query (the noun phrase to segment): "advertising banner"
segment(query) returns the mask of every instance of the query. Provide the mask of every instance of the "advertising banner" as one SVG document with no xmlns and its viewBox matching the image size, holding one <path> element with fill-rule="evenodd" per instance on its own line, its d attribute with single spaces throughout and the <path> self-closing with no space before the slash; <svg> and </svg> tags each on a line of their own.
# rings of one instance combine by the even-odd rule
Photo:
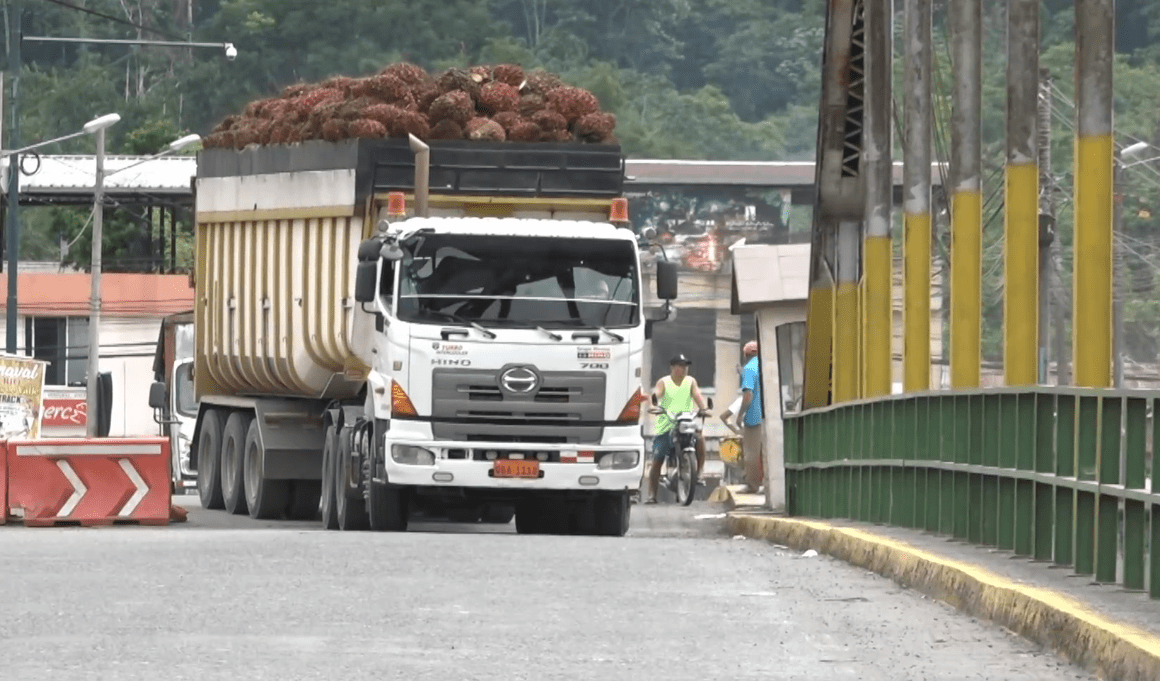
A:
<svg viewBox="0 0 1160 681">
<path fill-rule="evenodd" d="M 40 436 L 45 376 L 47 363 L 27 357 L 8 355 L 0 355 L 0 439 L 34 439 Z"/>
</svg>

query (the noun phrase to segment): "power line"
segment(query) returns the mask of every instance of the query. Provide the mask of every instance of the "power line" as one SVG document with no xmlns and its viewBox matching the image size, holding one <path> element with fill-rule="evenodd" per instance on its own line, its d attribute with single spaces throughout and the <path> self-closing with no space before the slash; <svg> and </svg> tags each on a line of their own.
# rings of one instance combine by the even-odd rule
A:
<svg viewBox="0 0 1160 681">
<path fill-rule="evenodd" d="M 47 2 L 102 18 L 111 21 L 179 41 L 187 41 L 187 38 L 179 37 L 157 28 L 153 28 L 144 26 L 125 19 L 102 13 L 94 10 L 69 3 L 62 0 L 44 0 Z"/>
</svg>

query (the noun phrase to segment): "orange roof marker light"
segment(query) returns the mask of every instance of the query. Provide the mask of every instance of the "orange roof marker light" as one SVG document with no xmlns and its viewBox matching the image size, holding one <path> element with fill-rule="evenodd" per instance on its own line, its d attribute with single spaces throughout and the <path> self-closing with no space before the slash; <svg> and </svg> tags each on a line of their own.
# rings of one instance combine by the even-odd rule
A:
<svg viewBox="0 0 1160 681">
<path fill-rule="evenodd" d="M 406 204 L 404 192 L 390 192 L 388 195 L 388 201 L 387 218 L 392 221 L 406 218 Z"/>
<path fill-rule="evenodd" d="M 611 202 L 609 222 L 618 226 L 627 227 L 629 222 L 628 209 L 628 199 L 621 197 L 613 198 Z"/>
</svg>

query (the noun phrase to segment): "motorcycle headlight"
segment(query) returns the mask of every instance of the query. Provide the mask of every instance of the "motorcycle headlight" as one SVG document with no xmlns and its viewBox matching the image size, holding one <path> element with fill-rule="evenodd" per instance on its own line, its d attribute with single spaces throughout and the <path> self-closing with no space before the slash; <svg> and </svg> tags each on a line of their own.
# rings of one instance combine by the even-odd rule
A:
<svg viewBox="0 0 1160 681">
<path fill-rule="evenodd" d="M 602 453 L 597 464 L 599 469 L 632 469 L 638 464 L 640 456 L 639 452 L 634 450 L 627 451 L 618 451 Z"/>
<path fill-rule="evenodd" d="M 684 433 L 693 433 L 697 432 L 697 422 L 689 420 L 691 421 L 684 421 L 680 422 L 679 427 L 679 432 Z"/>
<path fill-rule="evenodd" d="M 433 451 L 424 448 L 408 445 L 393 445 L 391 451 L 393 460 L 398 463 L 412 465 L 434 465 L 436 457 Z"/>
</svg>

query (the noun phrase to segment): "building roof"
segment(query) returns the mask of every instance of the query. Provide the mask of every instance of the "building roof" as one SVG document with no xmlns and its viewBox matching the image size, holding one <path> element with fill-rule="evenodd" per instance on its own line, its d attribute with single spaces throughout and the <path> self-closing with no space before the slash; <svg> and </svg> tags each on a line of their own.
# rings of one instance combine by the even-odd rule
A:
<svg viewBox="0 0 1160 681">
<path fill-rule="evenodd" d="M 105 157 L 105 192 L 111 195 L 141 193 L 189 196 L 192 192 L 192 179 L 196 172 L 196 157 L 171 157 L 151 158 L 144 156 L 109 155 Z M 20 176 L 20 191 L 22 195 L 54 195 L 71 194 L 92 196 L 96 174 L 95 155 L 42 155 L 22 157 L 21 165 L 25 172 Z M 7 192 L 9 159 L 0 160 L 0 192 Z"/>
<path fill-rule="evenodd" d="M 101 278 L 102 302 L 102 315 L 106 317 L 159 317 L 191 309 L 194 305 L 194 290 L 187 275 L 172 275 L 121 273 L 104 273 Z M 57 273 L 19 273 L 17 282 L 18 312 L 26 316 L 88 316 L 91 289 L 90 274 L 81 272 Z M 6 309 L 7 293 L 7 277 L 0 279 L 0 309 Z"/>
<path fill-rule="evenodd" d="M 731 311 L 735 314 L 753 311 L 766 305 L 781 302 L 803 301 L 807 299 L 809 286 L 810 243 L 800 244 L 762 245 L 740 245 L 732 248 L 733 266 Z"/>
<path fill-rule="evenodd" d="M 625 159 L 626 187 L 658 185 L 710 185 L 803 188 L 812 187 L 815 181 L 813 161 L 721 161 Z M 105 192 L 111 195 L 142 193 L 156 195 L 188 196 L 192 194 L 192 180 L 197 171 L 197 158 L 190 156 L 174 156 L 151 159 L 145 156 L 106 156 Z M 21 194 L 29 196 L 67 196 L 91 197 L 95 181 L 95 155 L 42 155 L 23 157 L 22 166 L 33 173 L 21 175 Z M 8 159 L 0 161 L 0 194 L 7 191 Z M 894 163 L 894 183 L 901 186 L 903 164 Z M 942 184 L 938 163 L 932 166 L 932 185 Z"/>
</svg>

